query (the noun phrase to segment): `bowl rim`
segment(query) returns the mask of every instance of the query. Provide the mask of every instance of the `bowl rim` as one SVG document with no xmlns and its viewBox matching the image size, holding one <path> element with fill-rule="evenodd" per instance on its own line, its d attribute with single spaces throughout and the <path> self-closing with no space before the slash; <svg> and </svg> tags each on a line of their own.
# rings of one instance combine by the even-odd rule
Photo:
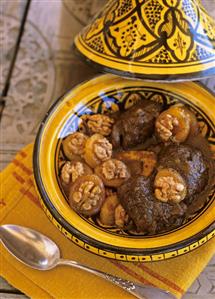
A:
<svg viewBox="0 0 215 299">
<path fill-rule="evenodd" d="M 137 256 L 145 254 L 150 254 L 151 255 L 156 254 L 160 254 L 172 251 L 178 250 L 196 243 L 201 239 L 206 237 L 210 235 L 210 239 L 215 235 L 214 231 L 215 227 L 215 223 L 211 224 L 203 230 L 192 236 L 184 240 L 170 245 L 164 246 L 157 248 L 146 248 L 142 249 L 121 247 L 116 247 L 103 242 L 97 239 L 93 239 L 69 224 L 60 214 L 56 209 L 51 200 L 47 194 L 44 186 L 42 180 L 39 167 L 39 158 L 38 154 L 40 146 L 40 143 L 46 123 L 54 109 L 63 101 L 66 96 L 70 94 L 73 88 L 61 96 L 52 104 L 41 123 L 36 138 L 34 146 L 33 157 L 33 165 L 36 188 L 39 194 L 40 199 L 43 207 L 46 211 L 50 218 L 54 218 L 57 222 L 58 227 L 62 232 L 62 228 L 64 228 L 64 234 L 68 237 L 65 230 L 74 237 L 72 240 L 78 239 L 83 241 L 85 243 L 84 248 L 87 249 L 86 244 L 100 249 L 104 251 L 107 250 L 107 251 L 122 254 L 131 254 L 131 251 Z M 206 88 L 201 82 L 195 83 L 196 85 L 200 85 L 201 88 L 203 88 L 209 92 L 214 96 L 215 95 L 210 89 Z M 116 76 L 110 75 L 100 75 L 92 78 L 94 79 L 92 80 L 106 76 Z M 89 81 L 87 80 L 75 86 L 74 88 L 78 87 Z"/>
</svg>

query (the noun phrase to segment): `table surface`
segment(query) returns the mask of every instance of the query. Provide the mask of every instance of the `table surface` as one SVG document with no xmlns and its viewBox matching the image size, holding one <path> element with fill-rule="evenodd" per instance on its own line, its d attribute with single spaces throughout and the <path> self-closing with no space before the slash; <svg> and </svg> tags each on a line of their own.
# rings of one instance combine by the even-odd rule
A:
<svg viewBox="0 0 215 299">
<path fill-rule="evenodd" d="M 74 37 L 81 29 L 95 14 L 104 4 L 107 0 L 32 0 L 30 7 L 23 37 L 19 49 L 17 58 L 12 75 L 11 85 L 6 100 L 6 105 L 4 109 L 1 122 L 2 132 L 0 146 L 0 168 L 3 169 L 11 160 L 19 149 L 28 143 L 33 141 L 40 122 L 51 103 L 55 100 L 72 86 L 82 81 L 92 77 L 97 73 L 93 69 L 76 58 L 74 54 L 71 50 L 71 43 Z M 26 2 L 26 0 L 1 0 L 0 5 L 0 13 L 1 17 L 0 26 L 0 65 L 1 69 L 0 86 L 1 92 L 5 82 L 7 72 L 11 59 Z M 215 256 L 190 288 L 183 299 L 210 299 L 214 298 L 215 290 Z M 11 286 L 2 278 L 0 278 L 0 298 L 28 298 L 23 294 Z M 213 17 L 215 17 L 215 0 L 202 0 L 203 3 Z M 215 91 L 215 78 L 203 80 L 205 84 Z"/>
</svg>

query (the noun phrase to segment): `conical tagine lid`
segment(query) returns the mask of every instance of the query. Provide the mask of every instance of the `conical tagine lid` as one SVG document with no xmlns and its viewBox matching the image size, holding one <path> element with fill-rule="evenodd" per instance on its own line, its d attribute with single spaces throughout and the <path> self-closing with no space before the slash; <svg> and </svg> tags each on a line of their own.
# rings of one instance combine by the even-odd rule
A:
<svg viewBox="0 0 215 299">
<path fill-rule="evenodd" d="M 92 62 L 102 70 L 120 75 L 157 81 L 174 81 L 191 80 L 211 76 L 215 74 L 215 21 L 209 16 L 199 0 L 111 0 L 104 8 L 101 12 L 75 39 L 75 45 L 78 50 L 87 60 Z"/>
</svg>

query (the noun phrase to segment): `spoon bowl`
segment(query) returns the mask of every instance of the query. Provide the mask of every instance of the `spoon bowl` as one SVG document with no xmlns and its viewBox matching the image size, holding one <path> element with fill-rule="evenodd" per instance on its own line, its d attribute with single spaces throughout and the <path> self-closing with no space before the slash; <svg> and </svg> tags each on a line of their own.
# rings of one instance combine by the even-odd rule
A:
<svg viewBox="0 0 215 299">
<path fill-rule="evenodd" d="M 141 285 L 132 281 L 126 280 L 121 278 L 81 264 L 75 261 L 62 259 L 60 257 L 60 251 L 58 246 L 50 239 L 46 236 L 32 229 L 16 225 L 8 224 L 0 226 L 0 235 L 1 241 L 4 246 L 13 256 L 26 265 L 38 270 L 50 270 L 60 265 L 65 265 L 84 270 L 105 279 L 137 297 L 141 299 L 173 299 L 175 297 L 167 291 L 157 288 L 145 285 Z"/>
<path fill-rule="evenodd" d="M 3 244 L 12 255 L 25 264 L 35 269 L 42 270 L 48 270 L 56 267 L 57 263 L 60 258 L 60 251 L 57 245 L 50 239 L 44 235 L 34 230 L 16 225 L 10 225 L 4 225 L 0 227 L 0 232 L 1 240 Z"/>
</svg>

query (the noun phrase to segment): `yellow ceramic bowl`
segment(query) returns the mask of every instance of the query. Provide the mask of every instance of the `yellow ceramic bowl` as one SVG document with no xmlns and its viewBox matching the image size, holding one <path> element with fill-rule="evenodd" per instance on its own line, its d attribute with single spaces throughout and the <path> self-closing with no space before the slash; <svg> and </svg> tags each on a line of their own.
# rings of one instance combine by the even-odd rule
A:
<svg viewBox="0 0 215 299">
<path fill-rule="evenodd" d="M 61 139 L 70 133 L 76 131 L 79 124 L 80 115 L 90 111 L 102 113 L 108 110 L 128 109 L 133 103 L 128 99 L 128 95 L 135 92 L 141 94 L 145 99 L 160 101 L 168 105 L 178 102 L 187 104 L 196 114 L 202 131 L 215 153 L 215 96 L 198 84 L 194 83 L 175 83 L 171 84 L 151 83 L 120 78 L 113 75 L 102 75 L 78 86 L 59 99 L 50 109 L 40 127 L 37 137 L 34 150 L 34 171 L 37 188 L 39 192 L 42 205 L 46 214 L 56 227 L 69 239 L 85 249 L 98 255 L 114 259 L 129 261 L 154 261 L 166 259 L 186 253 L 202 245 L 215 235 L 215 207 L 214 202 L 215 190 L 212 190 L 206 205 L 187 223 L 172 231 L 154 236 L 130 236 L 125 234 L 121 235 L 114 229 L 107 230 L 101 227 L 96 223 L 80 216 L 70 208 L 62 192 L 58 178 L 58 164 Z"/>
</svg>

